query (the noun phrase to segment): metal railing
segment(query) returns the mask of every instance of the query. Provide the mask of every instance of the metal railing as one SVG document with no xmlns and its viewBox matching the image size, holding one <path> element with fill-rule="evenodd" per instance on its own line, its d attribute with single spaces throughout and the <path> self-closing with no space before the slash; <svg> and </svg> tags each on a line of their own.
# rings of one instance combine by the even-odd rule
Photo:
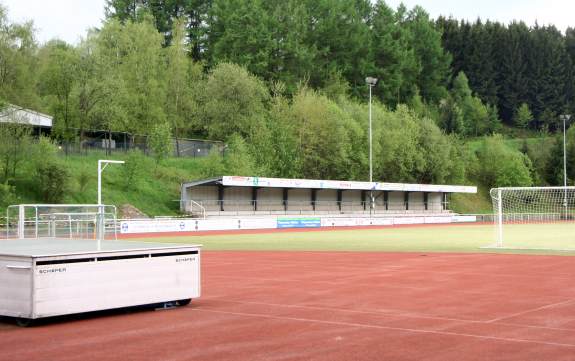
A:
<svg viewBox="0 0 575 361">
<path fill-rule="evenodd" d="M 386 202 L 379 202 L 374 204 L 374 208 L 370 209 L 370 201 L 314 201 L 271 201 L 213 200 L 206 200 L 200 201 L 189 200 L 181 202 L 181 211 L 193 216 L 216 216 L 271 215 L 325 215 L 348 214 L 359 214 L 363 215 L 380 214 L 451 213 L 447 208 L 447 203 L 426 203 Z"/>
</svg>

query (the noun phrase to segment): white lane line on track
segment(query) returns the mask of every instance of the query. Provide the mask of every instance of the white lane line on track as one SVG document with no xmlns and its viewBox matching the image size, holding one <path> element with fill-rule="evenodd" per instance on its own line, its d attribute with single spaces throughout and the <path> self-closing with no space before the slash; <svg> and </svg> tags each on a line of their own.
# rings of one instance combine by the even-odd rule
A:
<svg viewBox="0 0 575 361">
<path fill-rule="evenodd" d="M 549 346 L 557 346 L 562 347 L 575 348 L 575 344 L 529 340 L 525 339 L 478 335 L 445 331 L 440 331 L 406 328 L 385 326 L 371 325 L 365 324 L 334 321 L 329 321 L 301 318 L 274 316 L 246 313 L 223 311 L 203 308 L 199 309 L 194 309 L 193 312 L 208 312 L 232 315 L 236 316 L 262 318 L 287 321 L 304 322 L 341 326 L 377 329 L 395 331 L 437 335 L 448 336 L 453 336 L 498 341 L 506 342 L 535 344 Z"/>
<path fill-rule="evenodd" d="M 331 311 L 341 313 L 361 314 L 386 316 L 390 317 L 401 318 L 427 319 L 443 321 L 449 321 L 474 324 L 488 324 L 493 323 L 492 320 L 473 320 L 448 317 L 407 312 L 397 309 L 367 310 L 354 310 L 329 307 L 300 305 L 294 304 L 281 304 L 261 302 L 232 300 L 226 299 L 228 295 L 213 297 L 203 297 L 202 300 L 215 300 L 224 302 L 249 305 L 264 306 L 300 309 L 305 309 L 321 311 Z M 497 322 L 497 324 L 505 326 L 560 331 L 564 331 L 575 332 L 575 329 L 555 327 L 520 324 L 521 323 Z"/>
<path fill-rule="evenodd" d="M 542 306 L 537 308 L 527 310 L 504 316 L 486 321 L 486 323 L 493 323 L 518 316 L 524 315 L 530 313 L 539 311 L 559 306 L 571 303 L 575 301 L 575 299 L 570 299 L 568 300 L 559 302 Z"/>
</svg>

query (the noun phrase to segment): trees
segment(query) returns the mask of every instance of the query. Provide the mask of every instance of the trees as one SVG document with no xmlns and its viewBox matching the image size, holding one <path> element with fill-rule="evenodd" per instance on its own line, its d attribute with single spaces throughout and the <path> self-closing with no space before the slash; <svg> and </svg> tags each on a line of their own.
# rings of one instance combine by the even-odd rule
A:
<svg viewBox="0 0 575 361">
<path fill-rule="evenodd" d="M 414 85 L 417 77 L 421 70 L 421 65 L 416 56 L 415 50 L 410 45 L 412 34 L 406 29 L 398 25 L 402 13 L 393 11 L 384 1 L 380 0 L 374 6 L 372 18 L 372 40 L 373 72 L 376 77 L 382 80 L 379 86 L 374 89 L 376 94 L 380 96 L 386 104 L 395 106 L 400 103 L 404 103 L 419 92 Z"/>
<path fill-rule="evenodd" d="M 77 82 L 77 72 L 80 59 L 76 49 L 61 41 L 55 40 L 45 45 L 42 50 L 45 58 L 42 67 L 40 78 L 40 87 L 42 94 L 47 97 L 51 112 L 54 118 L 54 130 L 59 137 L 66 140 L 70 140 L 74 137 L 75 117 L 74 111 L 75 109 L 72 105 L 72 92 Z"/>
<path fill-rule="evenodd" d="M 533 121 L 533 116 L 530 110 L 528 105 L 526 103 L 522 103 L 520 107 L 517 110 L 513 119 L 513 121 L 514 125 L 520 128 L 527 128 L 530 122 Z"/>
<path fill-rule="evenodd" d="M 184 46 L 184 25 L 181 19 L 175 23 L 172 33 L 173 36 L 171 44 L 165 51 L 166 69 L 165 67 L 166 95 L 165 112 L 167 119 L 173 130 L 176 141 L 176 155 L 180 154 L 179 142 L 178 138 L 184 135 L 186 131 L 191 128 L 190 119 L 192 114 L 197 111 L 197 104 L 193 96 L 193 82 L 197 80 L 197 75 L 200 71 L 187 55 Z"/>
<path fill-rule="evenodd" d="M 266 79 L 270 79 L 271 75 L 269 62 L 272 57 L 272 51 L 274 44 L 272 37 L 269 14 L 265 11 L 262 0 L 215 0 L 211 9 L 210 23 L 208 35 L 209 43 L 208 49 L 210 62 L 215 65 L 219 61 L 224 61 L 239 64 L 247 68 L 247 70 Z"/>
<path fill-rule="evenodd" d="M 37 63 L 37 59 L 35 55 L 37 50 L 37 44 L 34 39 L 34 33 L 32 21 L 20 24 L 9 22 L 6 13 L 6 8 L 0 5 L 0 102 L 9 102 L 17 104 L 24 107 L 29 107 L 37 109 L 42 109 L 39 97 L 36 91 Z"/>
<path fill-rule="evenodd" d="M 410 33 L 409 44 L 414 50 L 421 69 L 416 79 L 416 83 L 424 100 L 437 103 L 444 98 L 447 92 L 446 87 L 451 60 L 451 56 L 443 50 L 441 39 L 441 34 L 436 28 L 423 8 L 417 6 L 402 17 L 399 9 L 401 26 L 405 27 Z"/>
<path fill-rule="evenodd" d="M 263 123 L 265 116 L 265 105 L 269 99 L 269 95 L 267 89 L 262 81 L 249 73 L 246 69 L 232 63 L 220 63 L 209 75 L 200 99 L 205 131 L 211 139 L 225 139 L 235 133 L 245 138 L 249 139 Z"/>
<path fill-rule="evenodd" d="M 496 129 L 496 124 L 498 120 L 496 116 L 493 120 L 489 107 L 485 106 L 481 100 L 472 94 L 465 73 L 461 72 L 454 81 L 453 92 L 456 102 L 462 110 L 464 121 L 464 135 L 471 136 L 477 136 L 490 133 Z"/>
<path fill-rule="evenodd" d="M 488 187 L 532 186 L 533 182 L 531 175 L 531 162 L 528 157 L 518 151 L 508 147 L 504 142 L 500 135 L 494 135 L 489 137 L 484 138 L 477 152 L 477 157 L 479 164 L 478 173 L 478 178 Z"/>
<path fill-rule="evenodd" d="M 160 162 L 169 156 L 170 156 L 173 149 L 170 127 L 168 123 L 164 122 L 165 123 L 159 123 L 154 125 L 152 129 L 148 138 L 148 145 L 156 162 L 156 168 Z"/>
<path fill-rule="evenodd" d="M 0 124 L 0 168 L 2 171 L 2 183 L 7 183 L 10 179 L 15 177 L 18 167 L 30 152 L 32 141 L 30 134 L 32 129 L 22 124 L 16 123 L 22 120 L 16 119 L 14 115 L 10 115 L 9 118 L 10 123 L 4 123 Z"/>
</svg>

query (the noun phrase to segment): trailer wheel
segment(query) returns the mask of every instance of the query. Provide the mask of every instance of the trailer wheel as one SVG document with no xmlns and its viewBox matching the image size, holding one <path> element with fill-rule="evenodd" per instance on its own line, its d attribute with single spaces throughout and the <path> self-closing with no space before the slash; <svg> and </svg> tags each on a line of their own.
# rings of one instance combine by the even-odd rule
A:
<svg viewBox="0 0 575 361">
<path fill-rule="evenodd" d="M 18 317 L 20 318 L 16 318 L 16 324 L 20 327 L 29 327 L 33 325 L 33 321 L 35 320 L 28 318 L 22 318 Z"/>
<path fill-rule="evenodd" d="M 189 304 L 190 304 L 191 300 L 192 299 L 184 299 L 182 300 L 178 300 L 177 302 L 178 306 L 185 306 Z"/>
</svg>

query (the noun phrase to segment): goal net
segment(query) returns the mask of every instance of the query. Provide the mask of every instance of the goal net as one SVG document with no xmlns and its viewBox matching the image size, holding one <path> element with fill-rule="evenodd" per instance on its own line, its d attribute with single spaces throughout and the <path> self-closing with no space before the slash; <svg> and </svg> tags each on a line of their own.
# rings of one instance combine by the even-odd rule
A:
<svg viewBox="0 0 575 361">
<path fill-rule="evenodd" d="M 115 239 L 117 227 L 115 206 L 105 205 L 51 204 L 23 204 L 8 206 L 6 217 L 6 238 L 37 239 L 45 238 L 81 240 L 88 239 Z"/>
<path fill-rule="evenodd" d="M 575 250 L 575 187 L 520 187 L 515 188 L 495 188 L 490 191 L 493 204 L 496 242 L 490 247 L 517 249 L 566 250 Z"/>
</svg>

